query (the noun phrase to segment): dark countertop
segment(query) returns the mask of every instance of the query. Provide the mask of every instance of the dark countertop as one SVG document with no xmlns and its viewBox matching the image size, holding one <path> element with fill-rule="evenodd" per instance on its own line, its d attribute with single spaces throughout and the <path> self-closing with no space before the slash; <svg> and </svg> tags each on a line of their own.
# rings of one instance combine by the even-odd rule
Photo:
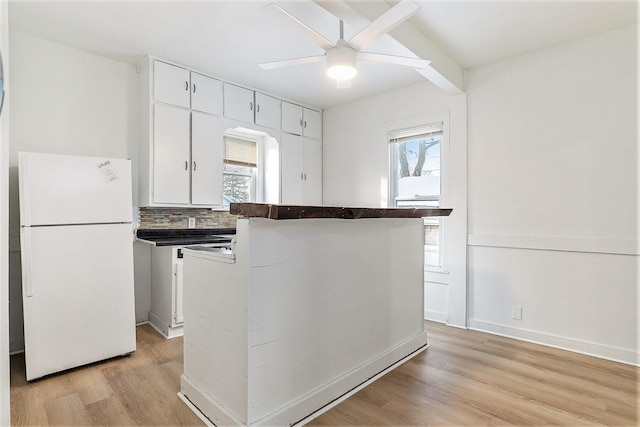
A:
<svg viewBox="0 0 640 427">
<path fill-rule="evenodd" d="M 317 206 L 287 205 L 266 204 L 254 203 L 231 203 L 230 208 L 230 213 L 246 217 L 255 217 L 279 220 L 292 219 L 328 218 L 343 219 L 386 218 L 414 218 L 448 216 L 453 209 L 445 208 L 369 208 L 345 207 Z"/>
<path fill-rule="evenodd" d="M 136 237 L 141 240 L 160 246 L 182 246 L 203 244 L 212 243 L 226 243 L 230 242 L 236 232 L 236 228 L 220 228 L 218 229 L 140 229 L 136 230 Z"/>
</svg>

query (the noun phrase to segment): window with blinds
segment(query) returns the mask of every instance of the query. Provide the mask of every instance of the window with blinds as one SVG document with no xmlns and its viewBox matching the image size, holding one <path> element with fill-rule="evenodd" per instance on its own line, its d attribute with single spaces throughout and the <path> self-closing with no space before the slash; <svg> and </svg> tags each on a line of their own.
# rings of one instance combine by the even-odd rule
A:
<svg viewBox="0 0 640 427">
<path fill-rule="evenodd" d="M 224 139 L 225 152 L 224 163 L 239 166 L 244 166 L 253 168 L 257 167 L 257 145 L 256 141 L 243 139 L 234 136 L 226 135 L 225 134 Z"/>
<path fill-rule="evenodd" d="M 256 177 L 258 165 L 257 141 L 238 137 L 234 135 L 224 134 L 224 147 L 225 151 L 224 158 L 223 185 L 223 197 L 225 206 L 235 202 L 251 202 L 255 201 L 256 189 Z"/>
</svg>

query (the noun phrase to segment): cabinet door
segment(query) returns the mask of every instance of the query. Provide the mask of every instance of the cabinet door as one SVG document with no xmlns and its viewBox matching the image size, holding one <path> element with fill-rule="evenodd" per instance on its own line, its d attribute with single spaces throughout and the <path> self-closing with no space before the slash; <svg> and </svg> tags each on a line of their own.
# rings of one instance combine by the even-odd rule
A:
<svg viewBox="0 0 640 427">
<path fill-rule="evenodd" d="M 322 113 L 317 111 L 305 108 L 303 112 L 303 135 L 307 137 L 318 139 L 322 139 Z"/>
<path fill-rule="evenodd" d="M 281 204 L 304 204 L 303 171 L 303 138 L 299 136 L 283 133 L 280 146 L 281 152 Z"/>
<path fill-rule="evenodd" d="M 181 259 L 176 261 L 175 265 L 175 269 L 174 280 L 175 280 L 174 287 L 175 294 L 173 300 L 174 301 L 173 326 L 184 323 L 183 312 L 183 260 Z"/>
<path fill-rule="evenodd" d="M 267 127 L 275 129 L 280 129 L 281 125 L 281 102 L 279 99 L 257 92 L 256 91 L 255 96 L 256 111 L 255 112 L 255 123 Z"/>
<path fill-rule="evenodd" d="M 303 154 L 304 192 L 303 203 L 309 205 L 322 205 L 322 145 L 320 140 L 308 138 L 304 138 Z"/>
<path fill-rule="evenodd" d="M 248 89 L 226 83 L 224 83 L 224 116 L 233 119 L 249 123 L 254 123 L 254 92 Z"/>
<path fill-rule="evenodd" d="M 303 107 L 287 102 L 282 101 L 282 131 L 298 135 L 302 135 L 303 124 L 303 120 L 302 116 L 303 112 Z"/>
<path fill-rule="evenodd" d="M 190 104 L 190 72 L 185 69 L 154 60 L 154 80 L 153 84 L 154 92 L 154 100 L 161 102 L 188 108 Z"/>
<path fill-rule="evenodd" d="M 189 169 L 190 157 L 190 111 L 181 108 L 160 104 L 154 105 L 153 138 L 153 203 L 182 204 L 189 204 L 190 175 Z"/>
<path fill-rule="evenodd" d="M 193 111 L 192 119 L 191 155 L 192 160 L 191 197 L 191 203 L 195 205 L 222 205 L 222 185 L 223 143 L 221 119 L 220 117 Z"/>
<path fill-rule="evenodd" d="M 199 74 L 191 72 L 191 109 L 221 116 L 222 114 L 222 82 L 218 80 Z"/>
</svg>

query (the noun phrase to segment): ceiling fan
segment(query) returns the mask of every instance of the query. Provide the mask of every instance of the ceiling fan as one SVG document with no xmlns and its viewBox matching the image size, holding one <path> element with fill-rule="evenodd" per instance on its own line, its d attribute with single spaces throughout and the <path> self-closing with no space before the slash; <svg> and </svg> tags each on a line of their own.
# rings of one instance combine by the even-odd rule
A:
<svg viewBox="0 0 640 427">
<path fill-rule="evenodd" d="M 419 10 L 420 6 L 410 0 L 402 0 L 348 40 L 344 40 L 343 22 L 340 20 L 340 38 L 335 44 L 293 15 L 273 2 L 264 7 L 269 9 L 281 18 L 282 22 L 298 31 L 312 42 L 326 51 L 324 55 L 320 55 L 269 62 L 258 64 L 262 69 L 270 69 L 304 64 L 326 60 L 327 74 L 332 78 L 336 80 L 338 88 L 350 88 L 351 80 L 357 73 L 357 62 L 394 64 L 418 69 L 426 68 L 430 61 L 422 59 L 367 52 L 361 50 L 412 16 Z"/>
</svg>

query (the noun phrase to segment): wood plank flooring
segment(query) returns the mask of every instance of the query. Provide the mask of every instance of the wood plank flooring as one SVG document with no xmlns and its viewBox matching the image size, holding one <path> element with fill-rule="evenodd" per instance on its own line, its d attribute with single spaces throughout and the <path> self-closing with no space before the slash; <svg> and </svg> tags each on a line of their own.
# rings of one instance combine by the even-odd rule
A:
<svg viewBox="0 0 640 427">
<path fill-rule="evenodd" d="M 132 355 L 90 365 L 27 383 L 24 368 L 24 355 L 11 356 L 11 423 L 16 426 L 49 425 L 107 425 L 120 426 L 143 425 L 203 425 L 202 421 L 175 395 L 180 389 L 179 379 L 182 371 L 182 338 L 167 340 L 148 325 L 137 326 L 137 350 Z"/>
<path fill-rule="evenodd" d="M 314 426 L 376 425 L 390 426 L 467 425 L 554 425 L 577 426 L 602 425 L 637 426 L 640 422 L 638 408 L 639 368 L 482 333 L 457 329 L 427 321 L 430 348 L 309 423 Z M 138 350 L 132 355 L 76 369 L 29 383 L 25 381 L 23 355 L 11 357 L 11 425 L 203 425 L 177 396 L 182 365 L 182 339 L 165 340 L 148 325 L 137 327 Z"/>
</svg>

